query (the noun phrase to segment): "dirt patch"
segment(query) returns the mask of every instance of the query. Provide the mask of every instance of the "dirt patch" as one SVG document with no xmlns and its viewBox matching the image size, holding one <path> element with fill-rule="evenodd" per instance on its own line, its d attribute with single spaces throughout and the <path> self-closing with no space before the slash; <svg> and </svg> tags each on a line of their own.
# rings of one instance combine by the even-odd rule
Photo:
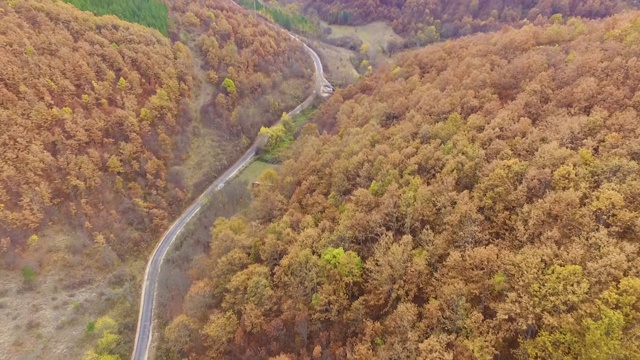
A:
<svg viewBox="0 0 640 360">
<path fill-rule="evenodd" d="M 46 249 L 47 259 L 40 261 L 26 260 L 25 263 L 36 264 L 33 279 L 27 282 L 21 268 L 15 269 L 0 269 L 0 278 L 2 278 L 2 288 L 0 292 L 0 340 L 0 354 L 7 359 L 78 359 L 92 345 L 85 335 L 86 324 L 100 316 L 103 291 L 106 287 L 106 276 L 102 276 L 93 269 L 74 264 L 69 253 L 65 254 L 62 250 L 67 251 L 78 244 L 78 240 L 70 236 L 59 235 L 52 239 L 56 231 L 48 230 L 49 235 L 42 236 L 41 241 L 61 246 L 62 249 Z M 79 244 L 80 256 L 85 256 L 83 249 L 88 244 Z M 59 264 L 50 264 L 54 260 L 58 260 Z M 39 256 L 44 253 L 40 249 Z"/>
<path fill-rule="evenodd" d="M 321 58 L 327 80 L 335 86 L 341 87 L 352 83 L 360 76 L 354 67 L 351 59 L 355 56 L 355 53 L 349 50 L 339 47 L 327 44 L 320 41 L 313 42 L 313 47 Z"/>
</svg>

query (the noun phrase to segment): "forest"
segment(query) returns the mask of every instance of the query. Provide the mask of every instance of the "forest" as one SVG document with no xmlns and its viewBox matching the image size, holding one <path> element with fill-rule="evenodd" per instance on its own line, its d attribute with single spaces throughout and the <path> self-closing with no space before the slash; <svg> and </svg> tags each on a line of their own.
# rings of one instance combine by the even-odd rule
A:
<svg viewBox="0 0 640 360">
<path fill-rule="evenodd" d="M 98 245 L 108 244 L 117 252 L 145 248 L 147 240 L 141 233 L 157 233 L 163 230 L 170 214 L 181 208 L 186 192 L 168 179 L 169 164 L 178 154 L 175 144 L 183 129 L 178 123 L 179 101 L 190 92 L 189 50 L 181 43 L 171 44 L 168 39 L 141 26 L 128 24 L 114 17 L 97 17 L 77 10 L 70 5 L 39 0 L 24 0 L 15 2 L 0 1 L 0 42 L 3 47 L 0 58 L 3 70 L 0 76 L 0 189 L 0 229 L 4 252 L 28 248 L 28 240 L 49 223 L 65 223 L 85 232 Z"/>
<path fill-rule="evenodd" d="M 209 0 L 200 2 L 188 1 L 176 1 L 170 3 L 170 11 L 176 25 L 169 36 L 179 39 L 186 36 L 185 40 L 203 58 L 207 72 L 203 76 L 205 82 L 213 86 L 211 97 L 203 110 L 202 117 L 204 122 L 222 129 L 229 134 L 253 139 L 262 126 L 278 120 L 283 112 L 293 108 L 306 97 L 310 87 L 309 82 L 313 74 L 310 61 L 303 48 L 286 34 L 275 29 L 246 11 L 242 11 L 230 1 L 225 2 Z"/>
<path fill-rule="evenodd" d="M 194 258 L 189 275 L 192 283 L 181 310 L 165 330 L 161 354 L 168 359 L 637 359 L 640 352 L 640 247 L 640 126 L 637 120 L 640 109 L 640 12 L 628 12 L 602 20 L 556 17 L 552 23 L 471 36 L 440 43 L 398 55 L 393 65 L 366 75 L 350 87 L 337 91 L 318 111 L 293 144 L 278 171 L 267 170 L 252 189 L 253 199 L 248 212 L 213 223 L 208 256 Z"/>
<path fill-rule="evenodd" d="M 635 2 L 631 0 L 607 0 L 593 1 L 571 0 L 517 0 L 513 1 L 493 0 L 394 0 L 390 1 L 376 0 L 300 0 L 307 12 L 311 11 L 330 23 L 358 25 L 382 19 L 391 23 L 395 31 L 407 38 L 406 46 L 422 46 L 439 40 L 469 35 L 473 33 L 499 30 L 503 25 L 523 26 L 529 23 L 543 22 L 556 14 L 589 18 L 597 18 L 609 16 L 630 7 Z"/>
<path fill-rule="evenodd" d="M 305 96 L 311 74 L 308 59 L 299 45 L 256 20 L 247 20 L 244 13 L 230 10 L 227 4 L 175 2 L 171 8 L 184 32 L 196 39 L 174 42 L 143 27 L 121 21 L 114 17 L 96 17 L 76 10 L 70 5 L 43 0 L 24 0 L 16 2 L 0 2 L 0 42 L 5 50 L 0 55 L 3 71 L 0 77 L 0 147 L 0 235 L 5 252 L 28 247 L 27 240 L 49 223 L 66 223 L 85 232 L 98 244 L 108 244 L 118 254 L 135 253 L 149 246 L 190 197 L 192 190 L 185 181 L 183 171 L 178 167 L 189 155 L 190 135 L 187 130 L 194 116 L 187 111 L 194 91 L 201 87 L 194 79 L 194 53 L 187 47 L 193 44 L 196 52 L 202 52 L 207 68 L 205 80 L 212 89 L 203 96 L 203 122 L 222 129 L 220 137 L 235 142 L 237 154 L 258 132 L 260 127 L 278 119 L 284 110 Z M 216 171 L 221 171 L 236 157 L 230 152 L 218 161 Z"/>
<path fill-rule="evenodd" d="M 286 119 L 280 127 L 265 129 L 310 93 L 311 63 L 298 43 L 251 12 L 222 0 L 114 1 L 0 0 L 0 264 L 5 277 L 0 292 L 0 320 L 7 325 L 0 340 L 0 352 L 24 355 L 36 348 L 53 359 L 67 356 L 51 350 L 55 345 L 92 359 L 128 358 L 135 328 L 138 285 L 147 255 L 176 215 L 261 132 L 275 134 L 262 158 L 280 164 L 265 171 L 250 188 L 252 199 L 245 212 L 213 221 L 205 255 L 193 257 L 188 274 L 163 280 L 162 284 L 181 283 L 187 295 L 169 308 L 177 315 L 162 329 L 157 353 L 159 359 L 637 359 L 640 352 L 640 151 L 640 16 L 626 0 L 471 0 L 463 1 L 407 0 L 374 1 L 304 0 L 304 10 L 336 24 L 359 24 L 382 19 L 407 38 L 406 47 L 432 45 L 395 55 L 391 62 L 364 72 L 355 84 L 339 90 L 314 111 L 302 114 L 312 121 L 298 131 L 299 119 Z M 261 7 L 261 14 L 291 29 L 307 31 L 314 25 L 285 6 Z M 58 267 L 59 283 L 45 282 L 45 266 Z M 231 194 L 218 208 L 237 201 Z"/>
<path fill-rule="evenodd" d="M 168 33 L 168 10 L 166 4 L 159 0 L 111 0 L 107 1 L 85 0 L 63 0 L 82 10 L 89 11 L 97 15 L 115 15 L 123 20 L 144 25 L 156 29 L 166 36 Z"/>
<path fill-rule="evenodd" d="M 135 328 L 140 268 L 164 231 L 193 198 L 244 151 L 263 125 L 267 127 L 309 94 L 313 65 L 299 44 L 229 1 L 173 1 L 167 4 L 156 1 L 70 1 L 89 12 L 81 11 L 66 2 L 47 0 L 0 0 L 0 215 L 0 270 L 5 277 L 0 297 L 0 320 L 7 323 L 7 333 L 0 333 L 0 351 L 11 358 L 40 358 L 43 353 L 56 358 L 80 356 L 89 346 L 96 346 L 84 355 L 88 358 L 128 358 Z M 51 299 L 41 294 L 52 290 Z M 53 314 L 49 324 L 45 314 Z"/>
</svg>

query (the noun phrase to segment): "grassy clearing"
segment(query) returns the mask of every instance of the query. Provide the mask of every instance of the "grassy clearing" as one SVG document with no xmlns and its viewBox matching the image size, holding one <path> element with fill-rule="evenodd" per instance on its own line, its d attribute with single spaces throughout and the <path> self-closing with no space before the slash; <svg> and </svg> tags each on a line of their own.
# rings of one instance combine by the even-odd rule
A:
<svg viewBox="0 0 640 360">
<path fill-rule="evenodd" d="M 359 74 L 352 63 L 350 59 L 354 56 L 353 52 L 347 49 L 339 47 L 322 42 L 314 42 L 313 46 L 322 58 L 323 66 L 328 81 L 336 86 L 342 87 L 353 83 L 359 76 Z"/>
<path fill-rule="evenodd" d="M 369 54 L 372 58 L 383 52 L 389 42 L 393 41 L 402 42 L 403 38 L 394 32 L 392 28 L 387 24 L 383 22 L 375 22 L 360 26 L 331 25 L 322 22 L 322 26 L 331 28 L 332 32 L 329 38 L 336 38 L 348 36 L 360 38 L 364 43 L 369 44 Z"/>
<path fill-rule="evenodd" d="M 229 159 L 235 159 L 230 154 L 240 153 L 239 149 L 243 149 L 242 145 L 225 138 L 217 131 L 198 124 L 193 124 L 191 131 L 191 140 L 190 144 L 189 155 L 183 166 L 187 175 L 187 183 L 189 188 L 193 188 L 197 184 L 208 179 L 211 183 L 229 164 Z"/>
<path fill-rule="evenodd" d="M 277 165 L 272 164 L 256 160 L 248 166 L 239 174 L 237 179 L 242 182 L 246 182 L 246 183 L 250 184 L 256 181 L 261 174 L 268 169 L 276 169 Z"/>
</svg>

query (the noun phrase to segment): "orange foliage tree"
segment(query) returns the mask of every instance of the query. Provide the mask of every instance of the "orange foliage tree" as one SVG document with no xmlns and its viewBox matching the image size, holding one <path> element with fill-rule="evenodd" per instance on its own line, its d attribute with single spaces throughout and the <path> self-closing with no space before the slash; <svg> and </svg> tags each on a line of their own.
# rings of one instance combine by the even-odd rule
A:
<svg viewBox="0 0 640 360">
<path fill-rule="evenodd" d="M 254 191 L 250 215 L 215 222 L 207 271 L 197 268 L 194 293 L 204 281 L 211 296 L 198 304 L 199 313 L 189 313 L 175 320 L 169 329 L 183 328 L 185 323 L 203 329 L 199 336 L 170 345 L 176 357 L 246 359 L 290 358 L 375 359 L 419 358 L 466 359 L 634 358 L 640 351 L 636 330 L 640 313 L 640 259 L 637 239 L 640 235 L 640 156 L 639 95 L 640 13 L 629 13 L 598 21 L 574 19 L 446 42 L 398 56 L 394 65 L 365 77 L 352 86 L 338 92 L 320 108 L 314 122 L 324 134 L 308 130 L 294 144 L 279 173 L 269 172 Z"/>
</svg>

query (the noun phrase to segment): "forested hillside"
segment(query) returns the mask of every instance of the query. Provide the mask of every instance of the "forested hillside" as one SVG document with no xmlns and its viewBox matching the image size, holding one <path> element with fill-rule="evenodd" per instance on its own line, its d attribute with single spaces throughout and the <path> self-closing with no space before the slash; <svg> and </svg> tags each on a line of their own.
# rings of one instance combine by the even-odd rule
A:
<svg viewBox="0 0 640 360">
<path fill-rule="evenodd" d="M 212 100 L 203 115 L 204 119 L 230 132 L 253 137 L 267 119 L 278 120 L 283 111 L 291 110 L 308 95 L 305 91 L 310 88 L 310 80 L 313 75 L 310 60 L 300 44 L 292 40 L 286 33 L 277 30 L 266 22 L 253 16 L 250 12 L 242 9 L 231 1 L 219 1 L 209 0 L 197 2 L 179 1 L 170 3 L 170 8 L 175 20 L 176 26 L 172 36 L 186 36 L 195 43 L 196 50 L 201 53 L 208 69 L 205 79 L 215 87 Z"/>
<path fill-rule="evenodd" d="M 4 280 L 0 298 L 0 321 L 7 326 L 0 333 L 0 353 L 9 358 L 79 358 L 91 347 L 86 358 L 129 357 L 134 336 L 140 278 L 147 255 L 179 211 L 244 151 L 261 127 L 273 122 L 305 96 L 312 80 L 311 63 L 298 42 L 257 20 L 229 1 L 175 1 L 168 7 L 158 1 L 68 1 L 93 12 L 117 16 L 96 16 L 60 0 L 0 0 L 0 195 L 0 271 Z M 155 27 L 162 32 L 123 19 Z M 161 23 L 172 27 L 163 30 Z"/>
<path fill-rule="evenodd" d="M 389 21 L 397 32 L 408 37 L 410 45 L 424 45 L 440 39 L 452 38 L 478 32 L 499 30 L 504 24 L 521 26 L 528 22 L 544 22 L 555 14 L 569 15 L 590 18 L 599 18 L 614 14 L 630 6 L 632 0 L 611 0 L 593 1 L 571 0 L 520 0 L 514 1 L 492 0 L 414 0 L 373 1 L 356 0 L 300 0 L 308 9 L 312 9 L 322 18 L 331 23 L 342 24 L 361 24 L 379 20 Z"/>
<path fill-rule="evenodd" d="M 640 352 L 640 263 L 638 239 L 640 235 L 640 76 L 640 14 L 634 12 L 599 21 L 557 19 L 555 24 L 542 27 L 532 26 L 445 42 L 399 56 L 396 66 L 373 73 L 334 95 L 318 112 L 315 125 L 306 126 L 278 174 L 272 170 L 262 175 L 248 216 L 217 220 L 213 228 L 209 257 L 195 262 L 190 273 L 193 282 L 180 315 L 165 329 L 167 358 L 296 359 L 635 359 Z"/>
<path fill-rule="evenodd" d="M 64 223 L 83 230 L 98 244 L 106 243 L 121 254 L 149 245 L 183 206 L 191 191 L 180 168 L 172 169 L 189 156 L 189 116 L 179 113 L 179 103 L 192 93 L 194 78 L 193 54 L 181 41 L 174 42 L 142 26 L 121 21 L 114 17 L 95 17 L 65 4 L 43 0 L 0 1 L 1 62 L 4 70 L 0 76 L 0 147 L 0 237 L 5 251 L 15 245 L 21 247 L 47 223 Z M 178 2 L 173 5 L 179 32 L 189 41 L 194 38 L 209 67 L 208 80 L 215 87 L 203 108 L 203 122 L 220 130 L 220 139 L 227 139 L 235 147 L 227 153 L 216 154 L 217 164 L 213 171 L 222 171 L 257 133 L 261 126 L 278 119 L 284 109 L 293 107 L 305 94 L 310 82 L 309 62 L 300 45 L 256 20 L 245 18 L 248 14 L 230 4 Z"/>
<path fill-rule="evenodd" d="M 190 54 L 183 44 L 177 43 L 172 46 L 168 39 L 142 26 L 123 22 L 114 17 L 95 17 L 65 4 L 42 0 L 0 1 L 0 35 L 2 72 L 0 78 L 0 231 L 5 251 L 11 242 L 20 248 L 45 225 L 51 222 L 68 224 L 86 231 L 98 245 L 108 243 L 118 250 L 135 249 L 148 241 L 140 236 L 141 232 L 156 233 L 164 229 L 170 213 L 180 208 L 184 193 L 168 180 L 168 164 L 176 155 L 175 141 L 181 132 L 178 122 L 178 103 L 183 94 L 189 91 Z"/>
</svg>

